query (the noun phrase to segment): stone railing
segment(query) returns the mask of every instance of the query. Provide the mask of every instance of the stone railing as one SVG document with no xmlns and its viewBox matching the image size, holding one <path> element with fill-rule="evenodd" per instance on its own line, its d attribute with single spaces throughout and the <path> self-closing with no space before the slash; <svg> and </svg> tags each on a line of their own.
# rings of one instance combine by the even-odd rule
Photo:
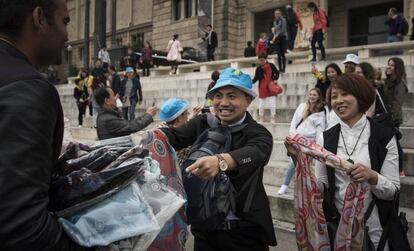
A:
<svg viewBox="0 0 414 251">
<path fill-rule="evenodd" d="M 352 53 L 357 54 L 361 60 L 367 59 L 376 55 L 381 52 L 403 50 L 408 53 L 412 53 L 414 49 L 414 41 L 402 41 L 404 42 L 386 43 L 376 44 L 346 47 L 325 49 L 328 60 L 332 60 L 340 58 L 344 58 L 345 54 Z M 178 74 L 194 72 L 210 72 L 214 70 L 220 70 L 227 67 L 240 68 L 250 67 L 257 62 L 257 57 L 244 58 L 237 58 L 222 60 L 198 63 L 179 65 Z M 293 63 L 307 62 L 312 57 L 310 51 L 302 51 L 300 52 L 293 52 L 286 55 L 287 60 L 293 60 Z M 151 70 L 152 76 L 168 75 L 170 71 L 170 67 L 164 66 L 165 67 L 152 68 Z M 277 55 L 271 55 L 267 58 L 273 63 L 277 63 Z M 74 83 L 75 77 L 68 78 L 68 83 Z"/>
</svg>

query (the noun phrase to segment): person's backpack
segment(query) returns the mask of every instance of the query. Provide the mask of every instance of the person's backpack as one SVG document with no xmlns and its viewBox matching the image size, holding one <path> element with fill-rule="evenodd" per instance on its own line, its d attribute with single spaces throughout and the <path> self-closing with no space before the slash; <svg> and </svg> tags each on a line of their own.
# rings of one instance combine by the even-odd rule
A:
<svg viewBox="0 0 414 251">
<path fill-rule="evenodd" d="M 246 124 L 232 127 L 219 126 L 218 120 L 214 115 L 206 113 L 207 119 L 211 128 L 204 131 L 197 139 L 190 149 L 188 156 L 182 167 L 182 174 L 184 187 L 187 195 L 187 204 L 186 211 L 189 224 L 205 230 L 215 230 L 222 227 L 229 212 L 236 212 L 236 197 L 250 186 L 247 199 L 242 212 L 248 212 L 250 207 L 258 180 L 258 170 L 246 181 L 241 189 L 237 192 L 226 173 L 221 171 L 213 179 L 205 180 L 193 175 L 187 174 L 184 170 L 198 159 L 205 156 L 213 156 L 217 154 L 229 152 L 231 150 L 232 134 L 243 129 Z"/>
<path fill-rule="evenodd" d="M 403 36 L 406 36 L 408 34 L 409 30 L 409 25 L 406 19 L 407 18 L 401 17 L 402 33 Z"/>
<path fill-rule="evenodd" d="M 298 21 L 295 14 L 293 8 L 292 10 L 291 8 L 286 11 L 286 16 L 287 22 L 289 26 L 293 26 L 297 24 L 298 22 Z"/>
</svg>

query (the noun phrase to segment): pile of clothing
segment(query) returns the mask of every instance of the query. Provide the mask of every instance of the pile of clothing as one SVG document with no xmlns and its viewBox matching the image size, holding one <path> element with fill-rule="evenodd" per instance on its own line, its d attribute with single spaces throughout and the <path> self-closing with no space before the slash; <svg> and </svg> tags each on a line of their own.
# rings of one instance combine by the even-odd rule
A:
<svg viewBox="0 0 414 251">
<path fill-rule="evenodd" d="M 66 233 L 77 243 L 86 247 L 98 246 L 100 250 L 146 250 L 151 244 L 165 225 L 185 203 L 183 196 L 173 188 L 167 185 L 165 177 L 161 176 L 159 162 L 150 157 L 157 141 L 158 134 L 154 130 L 141 133 L 133 139 L 129 136 L 100 141 L 91 146 L 70 143 L 59 159 L 50 191 L 50 201 L 49 210 L 56 214 Z"/>
</svg>

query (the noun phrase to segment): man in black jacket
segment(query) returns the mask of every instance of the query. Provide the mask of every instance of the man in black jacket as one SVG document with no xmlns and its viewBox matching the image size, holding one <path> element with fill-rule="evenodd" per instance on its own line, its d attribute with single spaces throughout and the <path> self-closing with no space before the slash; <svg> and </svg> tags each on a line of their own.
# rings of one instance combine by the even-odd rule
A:
<svg viewBox="0 0 414 251">
<path fill-rule="evenodd" d="M 252 83 L 250 77 L 239 70 L 228 68 L 221 73 L 215 86 L 209 92 L 213 97 L 214 108 L 221 125 L 225 125 L 230 127 L 245 124 L 242 130 L 232 133 L 232 146 L 230 152 L 211 156 L 202 157 L 186 169 L 187 172 L 202 178 L 209 179 L 213 178 L 221 171 L 226 172 L 237 192 L 258 169 L 258 181 L 254 189 L 254 194 L 250 209 L 246 212 L 242 211 L 247 199 L 248 188 L 237 197 L 237 210 L 228 214 L 222 228 L 212 231 L 204 231 L 201 226 L 194 225 L 190 227 L 195 238 L 193 250 L 268 250 L 269 245 L 277 245 L 267 196 L 262 182 L 263 174 L 263 169 L 270 157 L 273 145 L 273 138 L 269 131 L 264 127 L 256 122 L 246 110 L 256 95 L 252 89 Z M 162 128 L 168 138 L 170 143 L 175 149 L 179 150 L 192 145 L 203 132 L 210 128 L 205 114 L 194 118 L 184 125 L 178 128 Z"/>
<path fill-rule="evenodd" d="M 202 39 L 207 42 L 207 61 L 213 61 L 215 60 L 214 55 L 215 49 L 217 48 L 218 44 L 217 34 L 216 32 L 212 30 L 212 24 L 211 26 L 210 24 L 206 26 L 206 30 L 205 37 Z"/>
<path fill-rule="evenodd" d="M 97 132 L 99 140 L 107 139 L 117 137 L 125 136 L 143 129 L 153 122 L 153 116 L 157 113 L 157 108 L 154 106 L 149 107 L 146 112 L 146 113 L 139 117 L 132 120 L 128 121 L 121 116 L 121 114 L 116 105 L 117 96 L 111 88 L 107 87 L 102 87 L 96 91 L 95 97 L 96 101 L 101 108 L 97 118 Z"/>
<path fill-rule="evenodd" d="M 54 168 L 61 150 L 63 135 L 63 114 L 57 90 L 36 70 L 43 66 L 61 64 L 61 52 L 68 38 L 66 27 L 70 20 L 65 1 L 63 0 L 26 1 L 2 0 L 0 6 L 0 109 L 2 116 L 0 123 L 0 227 L 0 250 L 84 250 L 68 238 L 55 217 L 48 210 L 49 199 L 48 194 Z"/>
</svg>

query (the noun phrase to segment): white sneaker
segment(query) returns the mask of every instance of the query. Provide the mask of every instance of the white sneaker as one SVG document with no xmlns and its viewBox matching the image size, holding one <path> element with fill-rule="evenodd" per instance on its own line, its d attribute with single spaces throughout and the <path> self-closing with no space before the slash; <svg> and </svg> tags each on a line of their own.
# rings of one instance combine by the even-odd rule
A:
<svg viewBox="0 0 414 251">
<path fill-rule="evenodd" d="M 285 194 L 287 192 L 288 186 L 286 185 L 282 185 L 278 192 L 279 195 Z"/>
</svg>

